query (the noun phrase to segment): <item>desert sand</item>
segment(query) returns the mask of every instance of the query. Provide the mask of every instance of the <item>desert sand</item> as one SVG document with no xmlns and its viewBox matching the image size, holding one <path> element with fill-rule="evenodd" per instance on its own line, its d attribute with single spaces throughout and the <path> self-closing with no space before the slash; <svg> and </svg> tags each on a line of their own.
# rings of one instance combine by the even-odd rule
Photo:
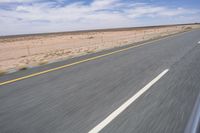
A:
<svg viewBox="0 0 200 133">
<path fill-rule="evenodd" d="M 194 24 L 184 25 L 162 26 L 155 27 L 135 28 L 130 28 L 120 29 L 106 30 L 86 31 L 76 32 L 56 33 L 48 34 L 28 35 L 20 36 L 4 37 L 0 37 L 0 71 L 6 71 L 14 69 L 21 69 L 25 68 L 29 66 L 35 66 L 43 64 L 57 60 L 61 60 L 99 51 L 112 48 L 117 47 L 123 46 L 129 44 L 134 44 L 134 43 L 157 38 L 189 30 L 199 28 L 200 25 Z"/>
</svg>

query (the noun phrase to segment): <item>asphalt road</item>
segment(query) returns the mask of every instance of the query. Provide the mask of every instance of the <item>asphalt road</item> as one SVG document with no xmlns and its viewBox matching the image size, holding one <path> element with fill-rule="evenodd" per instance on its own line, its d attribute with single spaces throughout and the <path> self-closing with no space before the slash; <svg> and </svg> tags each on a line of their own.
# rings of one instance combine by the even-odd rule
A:
<svg viewBox="0 0 200 133">
<path fill-rule="evenodd" d="M 196 101 L 200 91 L 200 44 L 197 43 L 200 41 L 200 29 L 195 31 L 184 33 L 154 42 L 90 61 L 62 69 L 0 86 L 0 133 L 87 133 L 93 129 L 139 91 L 147 85 L 161 73 L 168 68 L 169 71 L 165 74 L 124 110 L 102 128 L 99 132 L 107 133 L 183 133 L 188 123 Z M 0 77 L 0 83 L 5 81 L 49 68 L 64 64 L 65 62 L 61 62 L 53 64 Z"/>
</svg>

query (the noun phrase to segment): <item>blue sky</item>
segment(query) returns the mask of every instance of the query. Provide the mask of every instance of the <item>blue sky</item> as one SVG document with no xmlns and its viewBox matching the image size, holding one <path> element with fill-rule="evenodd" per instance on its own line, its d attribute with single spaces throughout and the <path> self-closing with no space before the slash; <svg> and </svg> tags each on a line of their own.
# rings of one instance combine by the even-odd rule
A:
<svg viewBox="0 0 200 133">
<path fill-rule="evenodd" d="M 155 25 L 170 24 L 181 23 L 200 22 L 200 0 L 50 0 L 52 1 L 44 0 L 0 0 L 0 35 L 28 34 L 35 33 L 51 32 L 68 31 L 78 30 L 97 29 L 106 28 L 129 27 Z"/>
</svg>

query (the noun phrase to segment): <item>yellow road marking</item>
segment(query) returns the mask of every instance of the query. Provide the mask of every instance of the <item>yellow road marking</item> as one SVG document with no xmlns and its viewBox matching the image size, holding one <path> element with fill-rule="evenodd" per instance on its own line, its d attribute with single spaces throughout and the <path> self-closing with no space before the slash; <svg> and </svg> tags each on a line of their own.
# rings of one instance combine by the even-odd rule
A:
<svg viewBox="0 0 200 133">
<path fill-rule="evenodd" d="M 157 41 L 165 39 L 170 37 L 172 36 L 169 36 L 159 39 L 147 42 L 139 45 L 131 46 L 130 47 L 119 50 L 118 50 L 105 54 L 93 57 L 79 61 L 69 64 L 68 64 L 58 67 L 43 71 L 32 74 L 18 78 L 6 81 L 0 83 L 0 86 L 8 84 L 22 80 L 26 79 L 40 75 L 44 74 L 58 70 L 72 66 L 86 62 L 93 60 L 94 60 L 107 56 L 117 53 L 128 50 L 133 48 L 142 46 L 150 43 L 157 42 Z M 176 34 L 179 35 L 181 34 Z"/>
</svg>

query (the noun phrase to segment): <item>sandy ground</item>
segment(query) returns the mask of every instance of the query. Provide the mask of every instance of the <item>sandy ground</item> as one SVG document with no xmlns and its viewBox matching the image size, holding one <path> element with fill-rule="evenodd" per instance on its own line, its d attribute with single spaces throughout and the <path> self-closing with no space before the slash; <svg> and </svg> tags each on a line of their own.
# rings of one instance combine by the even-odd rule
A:
<svg viewBox="0 0 200 133">
<path fill-rule="evenodd" d="M 143 41 L 180 32 L 187 30 L 195 29 L 200 27 L 200 25 L 181 25 L 177 26 L 159 27 L 146 28 L 132 29 L 116 30 L 96 31 L 84 32 L 64 33 L 36 35 L 24 36 L 8 37 L 4 37 L 0 38 L 0 71 L 5 71 L 12 69 L 21 69 L 28 66 L 35 66 L 43 64 L 57 60 L 60 60 L 82 55 L 85 54 L 100 51 L 102 50 L 125 45 L 132 43 Z"/>
</svg>

